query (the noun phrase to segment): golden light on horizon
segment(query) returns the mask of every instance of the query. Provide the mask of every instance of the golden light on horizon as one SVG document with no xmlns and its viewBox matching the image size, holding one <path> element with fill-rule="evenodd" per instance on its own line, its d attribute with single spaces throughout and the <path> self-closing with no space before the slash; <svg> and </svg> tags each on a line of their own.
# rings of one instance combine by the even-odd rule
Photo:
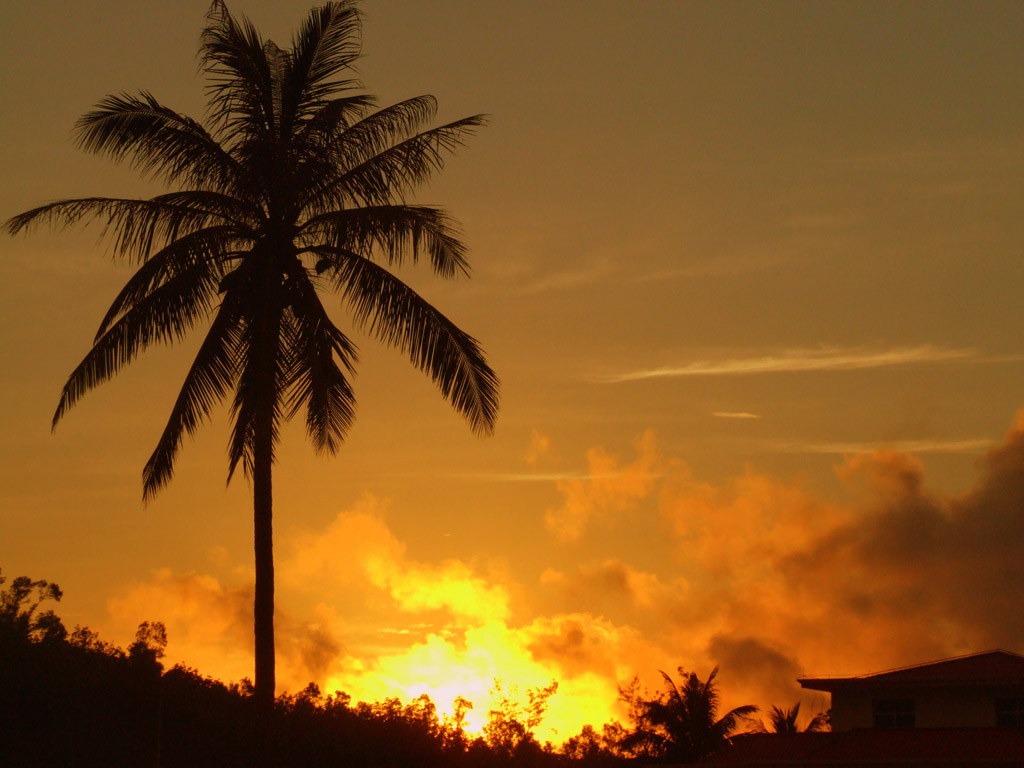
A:
<svg viewBox="0 0 1024 768">
<path fill-rule="evenodd" d="M 637 675 L 652 690 L 680 665 L 705 677 L 717 665 L 725 705 L 788 706 L 807 694 L 794 681 L 799 674 L 853 674 L 998 647 L 1024 651 L 1019 543 L 1024 537 L 1023 302 L 1024 118 L 1023 3 L 753 2 L 743 8 L 712 2 L 633 4 L 602 0 L 576 4 L 366 0 L 361 78 L 382 104 L 433 92 L 441 121 L 486 111 L 492 119 L 413 202 L 443 205 L 461 224 L 473 277 L 445 282 L 412 265 L 401 276 L 481 341 L 504 386 L 495 435 L 479 441 L 409 361 L 358 331 L 357 420 L 336 458 L 316 457 L 299 423 L 284 431 L 275 472 L 279 691 L 298 692 L 310 682 L 368 701 L 428 695 L 449 716 L 456 696 L 471 700 L 470 731 L 483 727 L 495 679 L 524 693 L 557 682 L 539 737 L 555 742 L 622 716 L 616 689 Z M 168 658 L 230 682 L 253 675 L 252 490 L 240 476 L 225 490 L 226 407 L 185 444 L 170 487 L 143 507 L 139 475 L 163 427 L 195 347 L 154 351 L 85 398 L 52 436 L 49 425 L 63 382 L 90 344 L 97 322 L 128 274 L 95 241 L 99 230 L 5 239 L 0 272 L 0 569 L 60 583 L 66 593 L 57 613 L 125 646 L 141 621 L 164 621 L 169 633 Z M 103 94 L 145 88 L 186 113 L 202 115 L 204 94 L 191 60 L 209 0 L 139 6 L 126 0 L 95 0 L 87 4 L 5 4 L 0 55 L 9 119 L 0 122 L 0 219 L 52 199 L 81 195 L 152 196 L 159 185 L 75 151 L 67 131 Z M 228 1 L 273 39 L 288 40 L 298 9 L 272 0 Z"/>
</svg>

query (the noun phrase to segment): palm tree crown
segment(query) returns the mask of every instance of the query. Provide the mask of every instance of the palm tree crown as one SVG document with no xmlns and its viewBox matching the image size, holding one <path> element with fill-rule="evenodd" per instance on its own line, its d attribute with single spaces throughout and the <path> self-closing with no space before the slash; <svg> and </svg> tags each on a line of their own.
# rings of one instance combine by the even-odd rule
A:
<svg viewBox="0 0 1024 768">
<path fill-rule="evenodd" d="M 666 685 L 660 695 L 648 700 L 638 697 L 630 705 L 636 712 L 637 728 L 623 740 L 622 746 L 635 752 L 670 762 L 692 763 L 696 762 L 725 746 L 744 720 L 757 711 L 757 707 L 751 705 L 739 706 L 718 718 L 719 696 L 716 680 L 717 666 L 704 682 L 694 672 L 686 673 L 680 666 L 677 671 L 683 683 L 679 686 L 666 672 L 661 672 Z"/>
<path fill-rule="evenodd" d="M 230 394 L 229 480 L 240 463 L 253 482 L 256 529 L 256 698 L 272 701 L 274 685 L 271 466 L 281 424 L 302 409 L 316 450 L 336 452 L 353 420 L 355 401 L 349 379 L 357 358 L 355 345 L 333 323 L 320 299 L 323 291 L 340 294 L 356 326 L 408 355 L 479 434 L 492 430 L 498 406 L 498 381 L 478 344 L 388 269 L 426 256 L 435 274 L 448 278 L 468 274 L 466 251 L 444 210 L 406 202 L 407 195 L 443 165 L 443 160 L 485 121 L 480 115 L 425 130 L 435 111 L 434 98 L 422 95 L 379 110 L 350 74 L 360 51 L 360 16 L 353 0 L 331 2 L 310 12 L 286 50 L 263 38 L 246 18 L 233 18 L 222 0 L 213 0 L 201 39 L 199 58 L 207 77 L 208 113 L 204 124 L 167 108 L 147 92 L 108 96 L 76 123 L 76 139 L 84 150 L 127 161 L 175 190 L 149 199 L 82 198 L 49 203 L 11 218 L 5 226 L 12 235 L 38 223 L 66 225 L 90 218 L 103 220 L 117 255 L 139 265 L 102 320 L 92 347 L 63 387 L 53 426 L 86 392 L 108 379 L 154 342 L 175 342 L 204 322 L 209 326 L 142 477 L 147 500 L 170 480 L 180 445 Z"/>
<path fill-rule="evenodd" d="M 813 716 L 802 729 L 797 725 L 800 711 L 800 705 L 798 701 L 795 705 L 785 710 L 777 706 L 772 706 L 768 714 L 767 731 L 775 734 L 810 732 L 820 732 L 828 729 L 828 715 L 824 712 L 820 712 Z"/>
</svg>

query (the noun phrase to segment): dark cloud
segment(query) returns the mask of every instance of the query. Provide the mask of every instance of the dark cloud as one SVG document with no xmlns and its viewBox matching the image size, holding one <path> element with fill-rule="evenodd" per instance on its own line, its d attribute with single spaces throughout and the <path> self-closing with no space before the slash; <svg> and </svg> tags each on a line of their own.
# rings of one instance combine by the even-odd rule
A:
<svg viewBox="0 0 1024 768">
<path fill-rule="evenodd" d="M 760 692 L 763 701 L 749 703 L 763 704 L 764 700 L 782 706 L 798 699 L 801 690 L 795 680 L 801 672 L 797 662 L 791 655 L 770 646 L 758 639 L 751 637 L 734 638 L 716 634 L 711 640 L 708 650 L 709 655 L 721 669 L 720 678 L 722 684 Z"/>
<path fill-rule="evenodd" d="M 530 626 L 527 648 L 532 657 L 540 663 L 555 663 L 565 677 L 572 677 L 586 673 L 595 673 L 612 680 L 616 680 L 616 670 L 624 653 L 624 647 L 633 639 L 631 630 L 615 626 L 609 621 L 587 614 L 571 614 L 537 619 Z"/>
<path fill-rule="evenodd" d="M 1024 645 L 1024 559 L 1020 554 L 1024 533 L 1024 426 L 1019 422 L 1002 443 L 980 459 L 978 481 L 971 491 L 959 497 L 940 497 L 926 493 L 922 465 L 908 456 L 884 452 L 851 460 L 840 473 L 850 484 L 864 483 L 868 492 L 852 520 L 827 533 L 806 550 L 790 555 L 780 565 L 792 586 L 814 584 L 813 589 L 839 613 L 846 611 L 864 622 L 891 625 L 895 644 L 905 644 L 907 654 L 928 649 L 949 653 L 985 650 L 992 647 L 1019 649 Z"/>
</svg>

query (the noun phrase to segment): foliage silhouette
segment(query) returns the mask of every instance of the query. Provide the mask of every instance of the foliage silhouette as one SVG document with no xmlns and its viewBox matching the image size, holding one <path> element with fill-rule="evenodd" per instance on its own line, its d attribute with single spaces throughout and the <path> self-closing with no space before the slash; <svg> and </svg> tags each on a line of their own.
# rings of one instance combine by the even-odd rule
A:
<svg viewBox="0 0 1024 768">
<path fill-rule="evenodd" d="M 100 640 L 96 633 L 82 626 L 63 636 L 34 632 L 30 621 L 5 621 L 8 616 L 28 616 L 51 585 L 21 577 L 0 594 L 5 619 L 0 628 L 0 763 L 19 766 L 94 765 L 109 768 L 144 766 L 242 768 L 262 759 L 273 765 L 324 768 L 358 765 L 368 768 L 476 768 L 541 765 L 554 767 L 564 757 L 541 749 L 534 740 L 511 756 L 502 749 L 492 749 L 483 738 L 470 739 L 463 730 L 464 712 L 473 705 L 461 699 L 453 716 L 442 719 L 426 694 L 405 705 L 393 697 L 382 702 L 353 704 L 349 696 L 338 691 L 327 697 L 312 683 L 297 694 L 276 697 L 271 728 L 262 755 L 252 737 L 253 687 L 249 684 L 227 685 L 180 665 L 165 671 L 160 661 L 168 637 L 160 622 L 142 622 L 127 652 Z M 505 696 L 504 700 L 534 728 L 553 687 L 537 690 L 526 707 Z"/>
<path fill-rule="evenodd" d="M 54 426 L 85 393 L 114 375 L 152 343 L 179 341 L 206 319 L 210 324 L 156 447 L 143 472 L 144 498 L 150 499 L 170 480 L 183 436 L 192 434 L 218 404 L 231 395 L 228 481 L 240 464 L 253 486 L 255 560 L 255 694 L 261 711 L 269 713 L 275 690 L 272 513 L 272 466 L 281 425 L 304 408 L 307 430 L 317 451 L 336 452 L 353 420 L 356 402 L 349 380 L 356 362 L 356 346 L 333 322 L 321 301 L 321 290 L 339 293 L 356 326 L 408 355 L 479 434 L 492 430 L 498 406 L 498 381 L 476 342 L 389 270 L 426 256 L 434 273 L 448 279 L 469 273 L 465 248 L 443 209 L 406 203 L 406 196 L 443 166 L 444 158 L 485 122 L 480 115 L 424 130 L 435 113 L 435 99 L 422 95 L 379 110 L 351 74 L 360 52 L 360 16 L 353 0 L 333 1 L 311 11 L 286 49 L 264 39 L 247 19 L 233 17 L 222 0 L 213 0 L 202 35 L 198 57 L 209 81 L 206 125 L 167 108 L 147 92 L 106 96 L 76 124 L 77 142 L 84 150 L 131 163 L 175 190 L 149 199 L 80 198 L 46 204 L 11 218 L 5 226 L 12 235 L 40 223 L 67 225 L 89 218 L 102 220 L 116 255 L 139 266 L 103 317 L 92 347 L 65 384 L 53 420 Z"/>
<path fill-rule="evenodd" d="M 620 743 L 628 736 L 626 730 L 619 722 L 605 723 L 600 734 L 592 725 L 585 725 L 579 734 L 567 740 L 562 747 L 562 754 L 568 759 L 585 765 L 608 766 L 621 762 L 626 756 Z"/>
<path fill-rule="evenodd" d="M 718 672 L 717 666 L 704 682 L 694 672 L 687 673 L 679 666 L 678 671 L 682 684 L 678 686 L 667 673 L 661 672 L 666 685 L 661 693 L 651 698 L 645 698 L 639 691 L 639 681 L 635 679 L 630 685 L 620 691 L 621 697 L 628 705 L 636 727 L 620 742 L 623 748 L 640 757 L 656 758 L 666 762 L 692 763 L 700 760 L 725 746 L 744 721 L 757 711 L 757 706 L 747 705 L 735 708 L 718 718 L 719 693 L 715 679 Z"/>
<path fill-rule="evenodd" d="M 253 737 L 254 688 L 247 680 L 229 686 L 182 665 L 165 670 L 161 662 L 168 637 L 161 622 L 142 622 L 127 652 L 101 640 L 95 632 L 81 626 L 64 633 L 39 629 L 63 625 L 53 611 L 46 612 L 51 618 L 38 625 L 41 605 L 62 595 L 56 585 L 19 576 L 0 595 L 0 763 L 21 766 L 79 765 L 241 768 L 264 759 L 274 766 L 396 768 L 563 768 L 568 765 L 608 768 L 630 762 L 693 762 L 721 747 L 756 708 L 740 707 L 718 718 L 717 669 L 704 681 L 679 669 L 679 686 L 664 672 L 665 688 L 653 696 L 641 691 L 638 679 L 620 691 L 631 712 L 632 731 L 613 721 L 599 730 L 588 725 L 556 751 L 548 743 L 542 747 L 533 736 L 558 685 L 526 690 L 525 702 L 518 697 L 518 689 L 495 680 L 488 722 L 481 737 L 468 736 L 462 727 L 472 703 L 458 698 L 453 715 L 442 718 L 426 694 L 406 704 L 394 697 L 381 702 L 355 704 L 345 692 L 324 695 L 316 684 L 276 698 L 263 754 Z M 795 725 L 799 707 L 784 710 L 772 709 Z"/>
<path fill-rule="evenodd" d="M 540 751 L 540 746 L 534 736 L 534 732 L 543 719 L 549 698 L 557 692 L 558 684 L 555 680 L 544 688 L 532 688 L 527 690 L 528 703 L 524 704 L 519 701 L 517 695 L 518 691 L 514 686 L 510 689 L 504 687 L 500 679 L 495 679 L 491 693 L 493 705 L 488 714 L 488 721 L 483 730 L 483 737 L 489 747 L 497 753 L 507 757 L 522 756 L 526 753 Z"/>
<path fill-rule="evenodd" d="M 33 581 L 29 578 L 23 576 L 15 578 L 9 587 L 0 592 L 0 637 L 8 636 L 46 641 L 63 640 L 67 635 L 67 630 L 52 609 L 37 613 L 39 606 L 48 599 L 58 603 L 63 595 L 59 586 L 43 580 Z M 0 571 L 0 586 L 7 582 Z"/>
<path fill-rule="evenodd" d="M 813 716 L 802 728 L 798 726 L 798 721 L 801 703 L 797 702 L 794 706 L 784 710 L 777 706 L 772 706 L 768 713 L 768 722 L 762 725 L 766 732 L 781 734 L 786 734 L 806 732 L 819 732 L 828 730 L 829 726 L 828 715 L 824 712 L 820 712 Z"/>
</svg>

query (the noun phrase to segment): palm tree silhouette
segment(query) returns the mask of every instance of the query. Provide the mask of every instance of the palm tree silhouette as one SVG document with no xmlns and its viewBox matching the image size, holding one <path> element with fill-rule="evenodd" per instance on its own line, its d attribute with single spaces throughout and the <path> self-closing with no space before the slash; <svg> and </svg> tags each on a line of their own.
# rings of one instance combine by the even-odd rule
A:
<svg viewBox="0 0 1024 768">
<path fill-rule="evenodd" d="M 768 714 L 768 721 L 765 727 L 766 731 L 777 734 L 811 732 L 819 732 L 828 729 L 828 717 L 826 713 L 820 712 L 812 717 L 802 729 L 797 725 L 800 709 L 800 702 L 785 710 L 777 706 L 772 706 Z"/>
<path fill-rule="evenodd" d="M 101 322 L 91 349 L 65 383 L 52 425 L 88 391 L 114 375 L 152 343 L 179 341 L 204 320 L 210 324 L 158 443 L 143 472 L 144 499 L 149 500 L 170 480 L 184 434 L 192 434 L 218 404 L 232 393 L 228 480 L 240 464 L 253 486 L 255 559 L 255 694 L 258 710 L 270 712 L 275 690 L 272 467 L 281 424 L 305 408 L 307 430 L 317 451 L 336 452 L 353 420 L 355 400 L 349 381 L 357 348 L 332 321 L 321 301 L 321 290 L 339 293 L 357 326 L 408 355 L 479 434 L 491 432 L 498 408 L 498 382 L 476 340 L 461 330 L 388 269 L 426 256 L 434 272 L 447 279 L 468 273 L 465 248 L 443 209 L 406 203 L 406 197 L 485 121 L 478 115 L 426 130 L 437 105 L 428 95 L 379 109 L 351 75 L 360 51 L 360 16 L 353 0 L 329 3 L 310 12 L 286 50 L 263 38 L 247 18 L 233 18 L 222 0 L 214 0 L 206 18 L 198 56 L 208 79 L 208 113 L 205 125 L 162 105 L 150 94 L 107 96 L 76 124 L 77 143 L 87 151 L 126 161 L 177 190 L 148 199 L 81 198 L 50 203 L 13 217 L 5 225 L 12 235 L 39 223 L 65 226 L 87 218 L 100 219 L 112 237 L 115 254 L 139 265 Z"/>
<path fill-rule="evenodd" d="M 678 686 L 669 675 L 662 670 L 665 686 L 661 695 L 649 700 L 638 697 L 631 704 L 638 720 L 636 729 L 621 742 L 621 746 L 638 754 L 658 758 L 665 762 L 691 763 L 696 762 L 727 745 L 730 738 L 747 718 L 757 711 L 757 707 L 750 705 L 739 706 L 718 718 L 719 695 L 716 680 L 718 670 L 717 666 L 704 682 L 694 673 L 686 673 L 681 667 L 677 670 L 683 683 Z"/>
</svg>

